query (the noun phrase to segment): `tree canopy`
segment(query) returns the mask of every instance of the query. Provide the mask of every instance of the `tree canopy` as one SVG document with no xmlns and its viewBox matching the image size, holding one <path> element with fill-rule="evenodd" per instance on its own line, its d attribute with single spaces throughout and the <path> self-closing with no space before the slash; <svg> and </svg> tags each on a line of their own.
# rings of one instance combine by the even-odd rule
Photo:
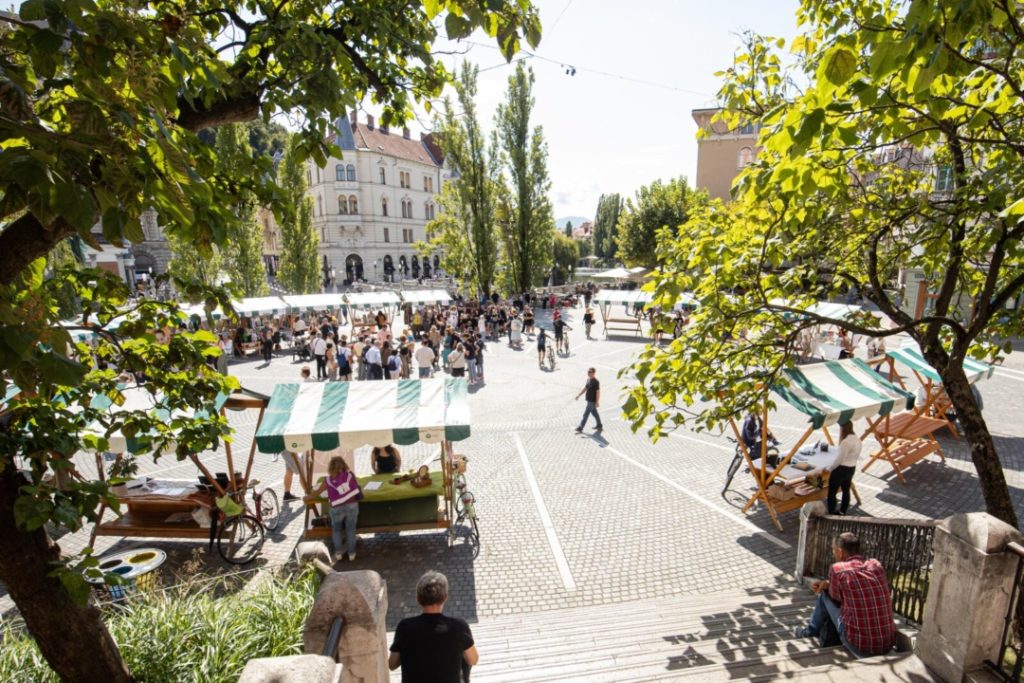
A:
<svg viewBox="0 0 1024 683">
<path fill-rule="evenodd" d="M 608 195 L 601 194 L 595 214 L 593 233 L 593 247 L 595 255 L 602 258 L 612 258 L 616 257 L 615 233 L 622 207 L 622 200 L 616 192 Z"/>
<path fill-rule="evenodd" d="M 653 268 L 657 261 L 657 247 L 659 230 L 667 226 L 673 231 L 688 220 L 693 208 L 707 202 L 707 193 L 690 188 L 685 178 L 681 177 L 665 183 L 659 180 L 641 188 L 636 192 L 635 201 L 629 198 L 618 218 L 615 235 L 616 254 L 626 265 Z M 607 206 L 605 212 L 611 212 L 614 206 Z"/>
<path fill-rule="evenodd" d="M 996 359 L 1003 341 L 1022 332 L 1018 302 L 1024 285 L 1022 128 L 1024 120 L 1024 35 L 1016 2 L 926 2 L 922 0 L 804 0 L 798 13 L 803 31 L 792 43 L 785 61 L 779 55 L 786 42 L 750 34 L 723 78 L 720 120 L 731 127 L 744 123 L 760 123 L 759 158 L 743 170 L 735 186 L 736 204 L 700 207 L 678 233 L 660 233 L 655 303 L 668 304 L 683 291 L 693 291 L 701 304 L 684 336 L 663 350 L 649 348 L 631 371 L 637 382 L 626 405 L 637 429 L 653 416 L 652 436 L 667 427 L 688 422 L 709 428 L 763 399 L 780 368 L 793 363 L 800 330 L 825 322 L 871 337 L 908 333 L 941 377 L 966 435 L 988 511 L 1013 525 L 1017 523 L 997 451 L 962 370 L 964 358 Z M 793 315 L 815 301 L 844 296 L 851 288 L 872 303 L 890 324 L 870 315 L 840 319 Z M 919 272 L 927 283 L 929 304 L 920 310 L 904 308 L 897 289 L 900 273 Z M 695 419 L 676 409 L 721 392 L 721 402 L 702 405 Z"/>
<path fill-rule="evenodd" d="M 286 289 L 295 294 L 308 294 L 320 291 L 321 275 L 318 253 L 319 238 L 312 224 L 312 198 L 308 195 L 305 170 L 293 143 L 288 146 L 278 168 L 278 182 L 284 197 L 284 202 L 278 208 L 276 217 L 280 231 L 281 243 L 280 266 L 278 272 L 278 280 Z"/>
</svg>

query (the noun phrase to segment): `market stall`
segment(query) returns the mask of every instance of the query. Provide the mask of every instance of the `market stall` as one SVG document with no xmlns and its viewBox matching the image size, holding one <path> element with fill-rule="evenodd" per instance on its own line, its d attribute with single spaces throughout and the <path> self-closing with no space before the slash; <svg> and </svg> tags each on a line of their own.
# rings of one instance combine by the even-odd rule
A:
<svg viewBox="0 0 1024 683">
<path fill-rule="evenodd" d="M 217 524 L 218 514 L 214 498 L 230 495 L 241 501 L 248 486 L 255 453 L 255 441 L 251 444 L 244 470 L 236 470 L 232 442 L 224 441 L 228 473 L 219 476 L 208 469 L 197 453 L 188 456 L 206 480 L 205 485 L 196 480 L 172 480 L 144 477 L 110 488 L 121 505 L 121 512 L 113 519 L 105 520 L 108 507 L 102 503 L 90 541 L 90 546 L 97 536 L 137 537 L 162 537 L 212 540 L 231 533 L 231 527 Z M 131 386 L 121 390 L 117 403 L 105 395 L 93 397 L 92 407 L 117 412 L 138 411 L 149 412 L 166 421 L 180 417 L 171 413 L 144 387 Z M 94 452 L 98 476 L 101 481 L 105 480 L 104 455 L 113 453 L 115 470 L 124 458 L 150 452 L 139 439 L 127 436 L 120 431 L 107 432 L 101 424 L 94 424 L 88 431 L 107 440 L 106 451 Z M 233 394 L 219 397 L 214 407 L 223 415 L 225 410 L 259 410 L 258 423 L 266 406 L 266 397 L 250 394 Z M 175 448 L 171 444 L 164 452 L 171 452 Z M 234 471 L 237 477 L 227 476 Z"/>
<path fill-rule="evenodd" d="M 872 454 L 868 462 L 861 468 L 864 472 L 879 459 L 888 462 L 901 482 L 905 483 L 904 470 L 934 452 L 944 461 L 944 454 L 935 436 L 936 431 L 946 428 L 958 439 L 955 423 L 948 417 L 953 406 L 943 387 L 940 376 L 926 361 L 917 346 L 908 346 L 888 351 L 886 355 L 891 377 L 906 389 L 903 379 L 896 370 L 897 365 L 910 370 L 920 384 L 920 399 L 913 412 L 887 421 L 876 429 L 876 435 L 883 448 Z M 994 371 L 993 366 L 971 359 L 965 359 L 963 367 L 969 382 L 973 385 L 983 378 L 991 377 Z"/>
<path fill-rule="evenodd" d="M 271 397 L 265 416 L 256 433 L 256 442 L 261 453 L 281 453 L 292 462 L 307 495 L 317 487 L 314 466 L 318 454 L 329 452 L 351 453 L 365 446 L 409 445 L 418 443 L 436 445 L 441 469 L 429 470 L 423 486 L 417 486 L 397 474 L 357 476 L 365 496 L 360 503 L 358 531 L 365 533 L 422 529 L 448 529 L 454 520 L 451 442 L 466 439 L 470 436 L 467 381 L 461 377 L 383 382 L 358 382 L 279 384 Z M 305 514 L 306 537 L 330 536 L 330 530 L 323 521 L 326 499 L 320 498 L 307 503 Z"/>
<path fill-rule="evenodd" d="M 367 292 L 351 292 L 344 295 L 344 301 L 349 307 L 350 319 L 354 328 L 358 324 L 368 325 L 372 324 L 375 315 L 378 311 L 383 313 L 390 325 L 398 308 L 402 301 L 395 292 L 384 290 Z"/>
<path fill-rule="evenodd" d="M 865 439 L 884 421 L 913 408 L 915 396 L 887 381 L 860 359 L 847 359 L 782 370 L 786 381 L 775 385 L 771 389 L 789 404 L 809 417 L 809 425 L 787 454 L 771 467 L 767 461 L 768 410 L 766 402 L 762 417 L 762 453 L 748 453 L 735 420 L 730 422 L 749 469 L 753 475 L 757 489 L 743 508 L 744 513 L 759 501 L 764 503 L 776 527 L 782 529 L 778 514 L 801 507 L 808 502 L 823 499 L 827 493 L 827 472 L 821 472 L 817 481 L 808 481 L 808 474 L 816 474 L 833 463 L 838 454 L 828 428 L 854 420 L 867 419 L 870 428 L 860 437 Z M 816 430 L 822 430 L 826 450 L 800 450 Z"/>
<path fill-rule="evenodd" d="M 281 297 L 292 313 L 332 311 L 340 311 L 344 305 L 344 296 L 339 293 L 325 293 L 321 294 L 293 295 L 285 295 Z"/>
<path fill-rule="evenodd" d="M 650 292 L 639 290 L 600 289 L 593 298 L 593 303 L 597 306 L 601 316 L 605 335 L 611 330 L 620 330 L 630 332 L 638 336 L 642 336 L 641 320 L 643 307 L 649 304 L 654 299 Z M 622 315 L 616 315 L 613 307 L 617 305 L 623 305 L 623 311 Z"/>
<path fill-rule="evenodd" d="M 425 304 L 446 305 L 451 303 L 452 299 L 447 291 L 439 289 L 430 289 L 428 290 L 410 290 L 401 292 L 401 299 L 404 304 Z"/>
</svg>

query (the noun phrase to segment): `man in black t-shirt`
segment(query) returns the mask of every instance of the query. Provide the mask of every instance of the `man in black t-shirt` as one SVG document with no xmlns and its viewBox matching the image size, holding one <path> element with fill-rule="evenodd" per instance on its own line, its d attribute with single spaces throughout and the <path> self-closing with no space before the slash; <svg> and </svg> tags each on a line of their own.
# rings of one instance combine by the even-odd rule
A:
<svg viewBox="0 0 1024 683">
<path fill-rule="evenodd" d="M 394 670 L 401 666 L 403 683 L 461 683 L 469 680 L 469 671 L 479 658 L 469 626 L 464 620 L 445 616 L 442 612 L 448 596 L 448 582 L 444 575 L 435 571 L 429 571 L 420 578 L 417 584 L 417 600 L 424 612 L 419 616 L 404 619 L 398 624 L 390 650 L 389 669 Z"/>
<path fill-rule="evenodd" d="M 593 415 L 597 424 L 595 430 L 599 434 L 603 429 L 600 417 L 596 410 L 599 406 L 600 392 L 600 382 L 596 378 L 596 369 L 592 367 L 588 369 L 588 378 L 585 385 L 576 398 L 578 400 L 580 396 L 586 394 L 585 400 L 587 405 L 579 426 L 574 430 L 578 433 L 582 432 L 589 416 Z"/>
</svg>

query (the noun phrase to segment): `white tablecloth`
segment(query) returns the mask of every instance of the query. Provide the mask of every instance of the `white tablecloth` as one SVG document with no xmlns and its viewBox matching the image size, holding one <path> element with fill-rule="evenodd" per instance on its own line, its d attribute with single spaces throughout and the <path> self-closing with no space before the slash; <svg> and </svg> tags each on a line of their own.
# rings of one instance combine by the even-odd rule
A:
<svg viewBox="0 0 1024 683">
<path fill-rule="evenodd" d="M 780 472 L 776 479 L 783 482 L 802 477 L 806 477 L 808 474 L 817 473 L 833 464 L 839 455 L 838 446 L 829 446 L 828 450 L 822 451 L 816 444 L 801 449 Z M 804 463 L 811 464 L 812 469 L 806 470 L 797 469 L 794 465 Z M 760 458 L 752 460 L 756 469 L 760 467 Z"/>
</svg>

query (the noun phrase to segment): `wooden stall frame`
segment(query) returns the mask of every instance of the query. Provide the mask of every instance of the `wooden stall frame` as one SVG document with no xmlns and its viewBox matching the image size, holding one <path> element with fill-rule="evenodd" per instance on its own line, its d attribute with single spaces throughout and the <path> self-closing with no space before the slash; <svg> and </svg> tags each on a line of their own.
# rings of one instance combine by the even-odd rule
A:
<svg viewBox="0 0 1024 683">
<path fill-rule="evenodd" d="M 604 334 L 608 336 L 608 330 L 627 331 L 632 332 L 637 336 L 643 337 L 641 320 L 643 316 L 637 316 L 630 318 L 622 317 L 624 318 L 611 317 L 609 314 L 611 306 L 622 302 L 600 301 L 598 308 L 601 314 Z"/>
<path fill-rule="evenodd" d="M 102 521 L 109 507 L 102 502 L 90 536 L 89 546 L 94 545 L 96 536 L 185 538 L 190 539 L 205 539 L 211 536 L 212 530 L 197 525 L 188 527 L 177 524 L 162 524 L 144 516 L 134 519 L 130 510 L 109 523 Z M 253 438 L 243 476 L 240 481 L 235 481 L 232 445 L 230 441 L 224 441 L 228 472 L 228 483 L 226 488 L 221 486 L 197 454 L 190 454 L 189 458 L 209 481 L 216 493 L 216 498 L 230 495 L 237 500 L 241 499 L 247 489 L 256 450 L 256 442 Z M 258 408 L 257 428 L 263 418 L 268 401 L 264 398 L 247 394 L 231 394 L 219 411 L 222 417 L 227 410 L 245 410 Z M 154 515 L 193 509 L 201 504 L 193 498 L 186 497 L 179 500 L 169 499 L 160 503 L 146 504 L 157 510 Z M 94 453 L 99 481 L 106 481 L 101 453 Z M 128 497 L 119 497 L 119 502 L 130 507 L 137 502 Z M 124 454 L 118 453 L 114 463 L 119 464 Z M 215 507 L 211 494 L 210 507 Z"/>
</svg>

